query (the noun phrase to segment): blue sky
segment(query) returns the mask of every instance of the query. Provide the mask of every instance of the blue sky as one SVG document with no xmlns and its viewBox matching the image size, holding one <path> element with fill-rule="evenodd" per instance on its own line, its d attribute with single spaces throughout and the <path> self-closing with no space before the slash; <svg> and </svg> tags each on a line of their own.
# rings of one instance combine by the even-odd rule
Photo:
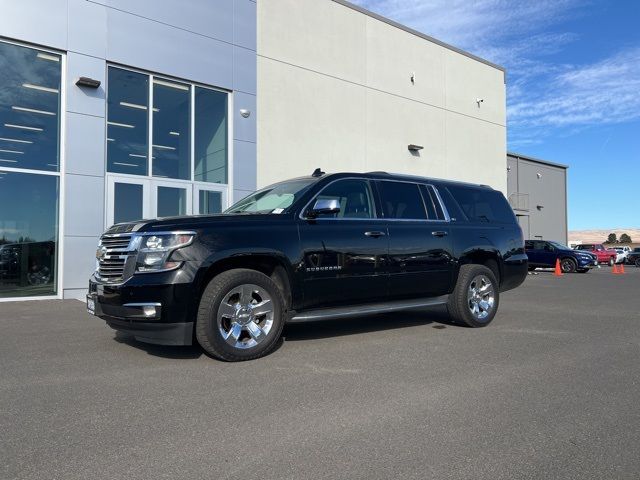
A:
<svg viewBox="0 0 640 480">
<path fill-rule="evenodd" d="M 504 66 L 507 70 L 508 150 L 569 165 L 569 226 L 570 230 L 627 227 L 640 227 L 640 0 L 352 0 L 357 4 L 446 42 Z"/>
</svg>

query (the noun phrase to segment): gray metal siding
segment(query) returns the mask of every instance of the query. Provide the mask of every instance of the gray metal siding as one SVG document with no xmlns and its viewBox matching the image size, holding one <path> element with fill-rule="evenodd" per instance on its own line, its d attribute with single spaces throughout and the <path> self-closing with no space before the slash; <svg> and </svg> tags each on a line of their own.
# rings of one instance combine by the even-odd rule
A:
<svg viewBox="0 0 640 480">
<path fill-rule="evenodd" d="M 528 223 L 526 218 L 520 218 L 521 224 L 529 224 L 529 237 L 560 241 L 566 243 L 568 238 L 567 223 L 567 213 L 566 168 L 519 157 L 508 156 L 508 164 L 511 168 L 508 172 L 508 194 L 511 200 L 514 194 L 528 195 L 528 210 L 516 211 L 517 215 L 528 216 Z"/>
<path fill-rule="evenodd" d="M 66 112 L 64 202 L 61 207 L 65 217 L 64 230 L 60 239 L 64 246 L 63 271 L 63 288 L 66 296 L 82 296 L 94 266 L 93 254 L 104 223 L 105 153 L 105 81 L 107 63 L 114 63 L 240 92 L 233 99 L 233 112 L 246 108 L 253 113 L 247 118 L 233 114 L 230 119 L 233 125 L 233 170 L 236 181 L 232 188 L 232 199 L 256 188 L 256 3 L 252 0 L 93 0 L 1 0 L 0 35 L 5 38 L 66 52 Z M 102 86 L 96 90 L 80 89 L 74 83 L 81 75 L 101 80 Z"/>
</svg>

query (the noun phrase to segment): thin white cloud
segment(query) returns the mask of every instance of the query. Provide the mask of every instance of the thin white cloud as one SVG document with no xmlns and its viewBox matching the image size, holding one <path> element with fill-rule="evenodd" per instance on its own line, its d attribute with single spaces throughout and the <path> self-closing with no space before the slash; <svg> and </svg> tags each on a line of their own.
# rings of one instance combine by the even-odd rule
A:
<svg viewBox="0 0 640 480">
<path fill-rule="evenodd" d="M 522 87 L 508 108 L 509 124 L 515 128 L 530 127 L 551 127 L 580 126 L 610 124 L 640 119 L 640 51 L 640 46 L 619 52 L 613 56 L 592 64 L 579 66 L 564 65 L 561 72 L 549 77 L 544 89 L 539 88 L 528 94 Z"/>
<path fill-rule="evenodd" d="M 567 18 L 589 13 L 589 5 L 581 0 L 548 0 L 515 2 L 504 0 L 354 0 L 356 3 L 432 36 L 506 67 L 507 75 L 509 148 L 537 144 L 548 135 L 569 135 L 592 125 L 612 124 L 640 119 L 640 46 L 614 52 L 608 58 L 596 59 L 592 63 L 576 64 L 558 62 L 558 53 L 581 39 L 576 34 L 562 30 L 561 22 Z"/>
</svg>

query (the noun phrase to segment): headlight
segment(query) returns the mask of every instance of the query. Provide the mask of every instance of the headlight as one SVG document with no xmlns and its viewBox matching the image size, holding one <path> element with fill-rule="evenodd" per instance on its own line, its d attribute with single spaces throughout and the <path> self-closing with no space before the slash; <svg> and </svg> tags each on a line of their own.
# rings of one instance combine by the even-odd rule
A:
<svg viewBox="0 0 640 480">
<path fill-rule="evenodd" d="M 138 236 L 135 240 L 135 245 L 138 251 L 136 263 L 136 272 L 153 272 L 169 270 L 179 267 L 182 262 L 168 260 L 174 250 L 187 246 L 192 243 L 195 235 L 193 232 L 183 233 L 174 233 Z"/>
</svg>

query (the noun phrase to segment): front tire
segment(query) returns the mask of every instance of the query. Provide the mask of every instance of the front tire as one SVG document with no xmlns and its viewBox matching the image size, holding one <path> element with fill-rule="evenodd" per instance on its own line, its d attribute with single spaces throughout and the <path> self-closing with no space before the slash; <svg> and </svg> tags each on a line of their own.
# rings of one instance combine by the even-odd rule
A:
<svg viewBox="0 0 640 480">
<path fill-rule="evenodd" d="M 460 269 L 458 279 L 454 290 L 449 299 L 447 306 L 450 317 L 454 320 L 467 326 L 477 328 L 487 326 L 494 318 L 499 305 L 499 286 L 493 271 L 484 265 L 463 265 Z"/>
<path fill-rule="evenodd" d="M 577 270 L 577 266 L 576 261 L 570 258 L 565 258 L 561 260 L 561 268 L 563 273 L 572 273 L 576 271 Z"/>
<path fill-rule="evenodd" d="M 245 269 L 234 269 L 222 273 L 212 279 L 205 289 L 201 298 L 196 321 L 196 338 L 203 349 L 216 358 L 226 361 L 244 361 L 259 358 L 271 352 L 276 346 L 283 330 L 285 313 L 285 302 L 281 292 L 275 283 L 267 276 L 257 271 Z"/>
<path fill-rule="evenodd" d="M 615 258 L 613 257 L 612 256 L 609 260 L 608 265 L 611 267 L 613 267 L 615 263 Z"/>
<path fill-rule="evenodd" d="M 635 260 L 635 265 L 636 267 L 640 267 L 640 258 L 639 258 Z"/>
</svg>

